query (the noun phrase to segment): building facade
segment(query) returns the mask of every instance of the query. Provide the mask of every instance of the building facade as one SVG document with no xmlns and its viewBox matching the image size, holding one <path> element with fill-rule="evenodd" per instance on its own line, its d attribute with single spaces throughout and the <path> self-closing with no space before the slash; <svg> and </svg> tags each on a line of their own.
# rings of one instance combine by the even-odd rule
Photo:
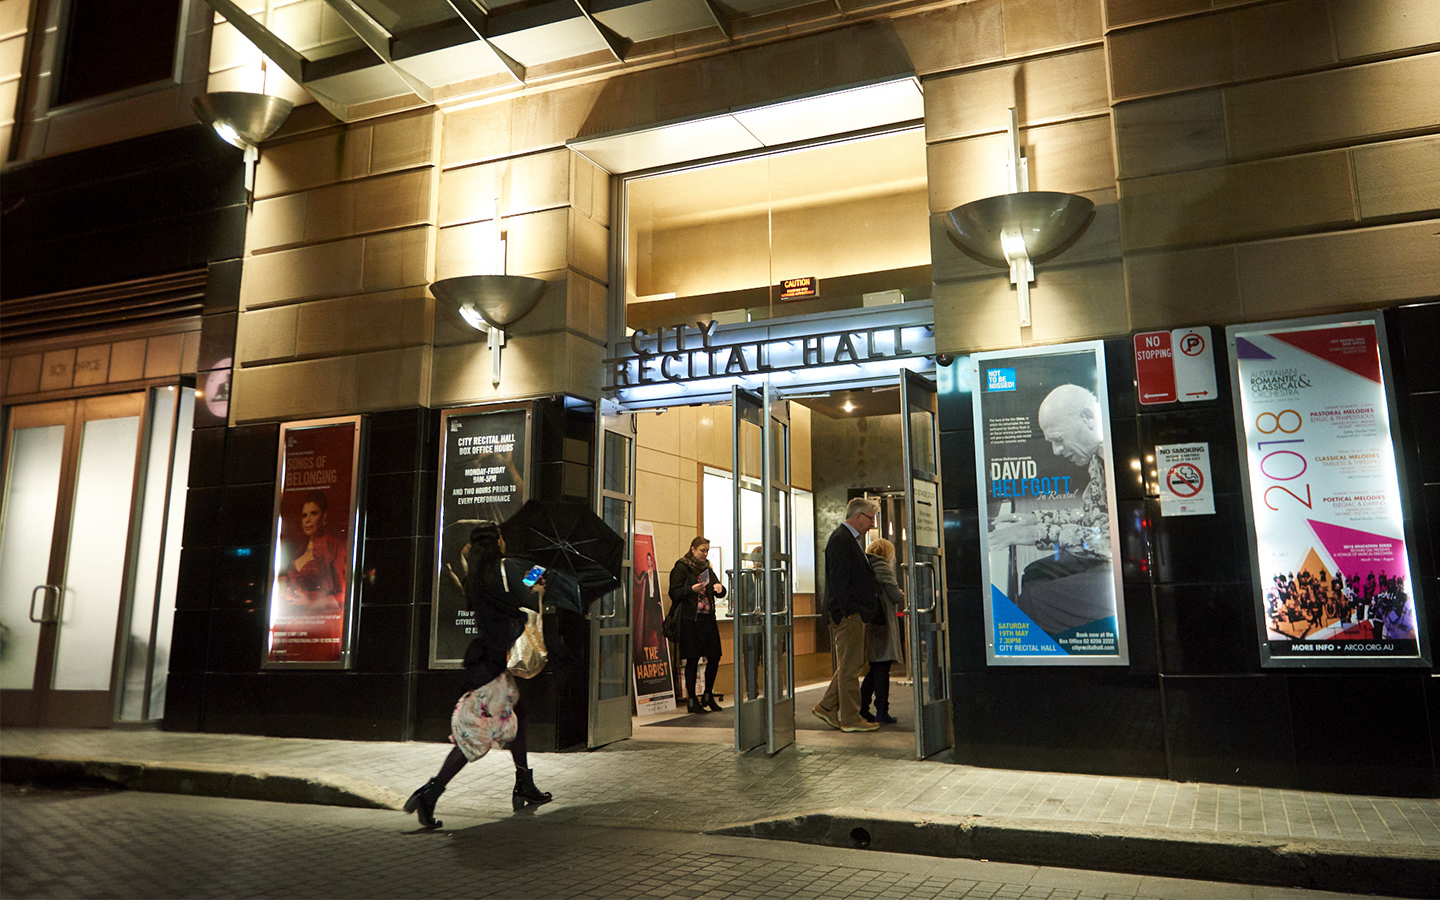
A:
<svg viewBox="0 0 1440 900">
<path fill-rule="evenodd" d="M 1330 315 L 1379 316 L 1397 427 L 1392 438 L 1422 645 L 1437 646 L 1436 530 L 1440 521 L 1440 368 L 1427 355 L 1440 333 L 1440 14 L 1428 0 L 1266 0 L 1218 5 L 1200 0 L 972 0 L 968 2 L 518 4 L 177 3 L 171 71 L 115 92 L 93 94 L 64 70 L 79 31 L 65 3 L 4 0 L 17 96 L 4 189 L 4 401 L 11 435 L 25 408 L 172 387 L 197 389 L 186 455 L 170 455 L 188 479 L 166 614 L 150 613 L 152 640 L 173 611 L 167 658 L 147 678 L 163 680 L 166 729 L 393 740 L 443 737 L 456 674 L 436 662 L 446 410 L 528 403 L 536 466 L 530 496 L 596 501 L 603 493 L 600 418 L 628 411 L 614 361 L 667 327 L 787 319 L 827 329 L 828 316 L 920 303 L 929 319 L 926 377 L 937 382 L 949 702 L 956 762 L 1428 797 L 1440 790 L 1440 684 L 1429 654 L 1408 663 L 1276 668 L 1262 657 L 1247 466 L 1225 327 Z M 1102 347 L 1127 656 L 1120 666 L 997 665 L 987 652 L 986 505 L 977 485 L 976 388 L 961 376 L 977 354 L 1088 342 Z M 284 428 L 356 415 L 365 423 L 355 471 L 353 594 L 344 666 L 267 665 Z M 635 423 L 636 516 L 656 523 L 656 557 L 674 559 L 701 524 L 696 471 L 731 467 L 729 429 L 676 380 L 660 379 Z M 1079 194 L 1095 206 L 1080 235 L 1036 266 L 1028 326 L 1006 270 L 960 249 L 946 231 L 949 210 L 1004 191 L 1007 110 L 1014 108 L 1030 190 Z M 1215 397 L 1196 402 L 1140 403 L 1135 335 L 1208 327 L 1214 350 Z M 438 306 L 431 284 L 486 273 L 534 276 L 545 290 L 496 352 Z M 265 91 L 300 104 L 258 152 L 250 197 L 242 157 L 190 122 L 190 98 L 224 90 Z M 545 681 L 545 746 L 585 745 L 591 623 L 565 619 L 582 663 Z M 1155 447 L 1208 442 L 1214 514 L 1164 515 Z M 823 214 L 805 218 L 806 151 L 888 139 L 898 147 L 849 168 L 852 193 L 826 186 Z M 645 208 L 647 184 L 724 164 L 739 166 L 734 180 L 682 185 Z M 817 277 L 818 299 L 782 300 L 786 279 Z M 820 492 L 814 443 L 790 481 Z M 730 211 L 725 229 L 688 233 L 721 205 Z M 898 84 L 900 93 L 861 111 L 860 93 Z M 114 695 L 133 654 L 121 649 L 107 674 Z M 868 376 L 835 370 L 834 382 L 873 388 Z M 796 410 L 791 437 L 822 428 Z"/>
</svg>

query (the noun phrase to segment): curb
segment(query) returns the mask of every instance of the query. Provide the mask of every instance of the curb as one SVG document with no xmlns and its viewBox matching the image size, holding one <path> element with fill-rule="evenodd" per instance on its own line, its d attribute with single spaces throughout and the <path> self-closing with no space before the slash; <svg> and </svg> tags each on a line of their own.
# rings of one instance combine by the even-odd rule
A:
<svg viewBox="0 0 1440 900">
<path fill-rule="evenodd" d="M 1001 822 L 983 817 L 908 817 L 891 810 L 841 808 L 824 812 L 760 820 L 709 831 L 714 834 L 943 857 L 1109 871 L 1122 873 L 1430 899 L 1440 895 L 1440 849 L 1343 841 L 1279 839 L 1198 832 L 1113 825 L 1102 831 L 1092 824 L 1070 826 L 1049 821 L 1014 819 Z"/>
<path fill-rule="evenodd" d="M 0 781 L 11 783 L 83 782 L 140 791 L 251 800 L 393 810 L 400 809 L 404 798 L 392 791 L 358 779 L 317 776 L 307 770 L 261 769 L 188 763 L 139 763 L 123 760 L 89 759 L 0 755 Z"/>
</svg>

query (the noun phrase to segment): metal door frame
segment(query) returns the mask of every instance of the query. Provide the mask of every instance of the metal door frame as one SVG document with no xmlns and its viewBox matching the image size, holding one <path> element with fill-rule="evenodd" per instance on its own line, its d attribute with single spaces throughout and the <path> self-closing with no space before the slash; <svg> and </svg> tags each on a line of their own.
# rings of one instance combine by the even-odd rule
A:
<svg viewBox="0 0 1440 900">
<path fill-rule="evenodd" d="M 41 607 L 35 671 L 31 689 L 5 689 L 4 708 L 19 711 L 13 720 L 7 715 L 7 724 L 53 727 L 90 727 L 115 724 L 120 700 L 117 682 L 121 668 L 121 645 L 128 631 L 129 595 L 135 580 L 137 520 L 140 510 L 151 406 L 150 389 L 49 401 L 6 408 L 3 458 L 8 472 L 15 426 L 15 413 L 21 409 L 55 408 L 55 421 L 45 420 L 44 424 L 61 424 L 66 428 L 54 523 L 47 566 L 47 582 L 34 590 L 45 589 L 45 600 Z M 53 688 L 66 590 L 65 580 L 75 513 L 76 492 L 85 423 L 113 418 L 128 418 L 132 414 L 122 408 L 120 415 L 85 415 L 93 403 L 104 413 L 111 405 L 123 407 L 132 402 L 139 407 L 132 413 L 140 420 L 133 458 L 130 504 L 125 523 L 124 567 L 121 574 L 107 690 L 60 690 Z M 49 600 L 52 590 L 58 599 L 52 607 Z"/>
<path fill-rule="evenodd" d="M 764 454 L 765 402 L 762 396 L 738 386 L 732 387 L 732 547 L 731 590 L 733 594 L 734 738 L 736 751 L 744 752 L 768 742 L 769 723 L 768 672 L 756 680 L 756 669 L 766 669 L 764 645 L 765 626 L 764 553 L 764 472 L 767 468 Z M 762 519 L 762 543 L 759 557 L 744 553 L 742 499 L 747 484 L 754 481 L 744 468 L 743 422 L 761 428 L 760 464 L 762 473 L 760 484 Z M 755 698 L 747 697 L 747 677 L 755 683 Z M 751 639 L 760 638 L 760 647 Z"/>
<path fill-rule="evenodd" d="M 909 553 L 904 564 L 906 571 L 907 628 L 910 640 L 910 667 L 915 713 L 916 757 L 922 759 L 954 746 L 954 733 L 947 608 L 943 526 L 943 488 L 941 478 L 938 433 L 938 396 L 936 384 L 906 369 L 899 376 L 904 483 Z M 936 547 L 923 546 L 919 540 L 916 483 L 926 484 L 934 505 L 930 515 L 936 530 Z M 930 413 L 930 434 L 922 436 L 912 433 L 911 408 Z M 932 472 L 914 464 L 918 439 L 929 440 Z M 940 678 L 940 696 L 926 701 L 926 686 L 933 683 L 928 659 L 932 653 Z M 922 597 L 920 570 L 928 568 L 933 591 Z M 933 647 L 926 639 L 932 636 L 936 638 Z M 929 616 L 929 622 L 922 625 L 922 616 Z"/>
<path fill-rule="evenodd" d="M 764 577 L 764 619 L 767 710 L 767 751 L 772 755 L 795 742 L 794 656 L 793 649 L 793 496 L 791 492 L 791 451 L 788 406 L 768 380 L 764 386 L 765 423 L 762 432 L 762 550 Z M 775 499 L 778 494 L 785 495 L 783 523 L 774 521 Z M 780 463 L 781 471 L 775 472 L 775 462 Z M 782 538 L 776 547 L 776 536 Z"/>
<path fill-rule="evenodd" d="M 633 669 L 633 545 L 635 518 L 636 461 L 638 440 L 636 420 L 633 413 L 605 414 L 603 408 L 596 407 L 596 432 L 595 512 L 604 519 L 606 499 L 618 500 L 626 504 L 625 539 L 620 586 L 594 602 L 586 614 L 590 624 L 590 664 L 587 718 L 587 747 L 592 749 L 632 737 L 633 730 L 632 714 L 635 704 Z M 602 699 L 600 695 L 603 669 L 603 639 L 622 635 L 624 693 L 620 696 Z M 626 481 L 623 491 L 606 487 L 606 433 L 619 434 L 627 444 Z"/>
</svg>

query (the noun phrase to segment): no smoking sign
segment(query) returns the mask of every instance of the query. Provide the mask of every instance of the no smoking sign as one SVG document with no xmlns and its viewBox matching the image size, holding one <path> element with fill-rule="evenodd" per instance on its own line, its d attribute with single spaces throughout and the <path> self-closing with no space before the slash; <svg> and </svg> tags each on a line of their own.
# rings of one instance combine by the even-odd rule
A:
<svg viewBox="0 0 1440 900">
<path fill-rule="evenodd" d="M 1162 516 L 1206 515 L 1215 513 L 1213 490 L 1210 481 L 1210 467 L 1208 443 L 1198 443 L 1155 446 L 1156 471 L 1163 473 L 1159 487 Z"/>
<path fill-rule="evenodd" d="M 1170 492 L 1181 498 L 1192 498 L 1199 494 L 1204 486 L 1205 480 L 1203 472 L 1195 465 L 1191 463 L 1181 463 L 1171 467 L 1167 473 L 1167 486 Z"/>
</svg>

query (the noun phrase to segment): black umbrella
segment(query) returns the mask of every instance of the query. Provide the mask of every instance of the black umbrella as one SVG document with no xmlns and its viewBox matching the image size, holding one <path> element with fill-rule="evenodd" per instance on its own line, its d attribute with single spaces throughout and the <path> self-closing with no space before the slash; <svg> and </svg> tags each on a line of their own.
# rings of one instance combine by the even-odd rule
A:
<svg viewBox="0 0 1440 900">
<path fill-rule="evenodd" d="M 501 524 L 507 554 L 537 563 L 561 574 L 559 578 L 547 573 L 546 600 L 582 613 L 584 601 L 592 600 L 619 586 L 624 554 L 624 539 L 586 505 L 580 502 L 530 500 Z M 576 589 L 568 584 L 573 579 Z"/>
</svg>

